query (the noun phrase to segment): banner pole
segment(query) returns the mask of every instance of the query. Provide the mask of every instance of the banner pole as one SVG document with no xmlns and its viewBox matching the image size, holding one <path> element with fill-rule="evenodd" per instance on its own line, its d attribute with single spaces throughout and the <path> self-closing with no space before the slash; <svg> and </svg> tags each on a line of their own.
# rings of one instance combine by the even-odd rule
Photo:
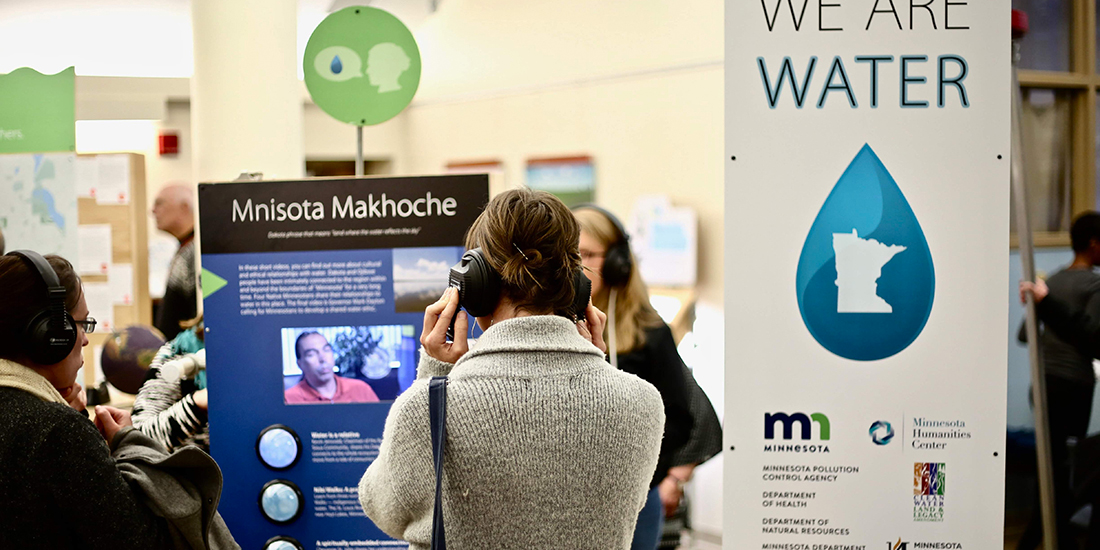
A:
<svg viewBox="0 0 1100 550">
<path fill-rule="evenodd" d="M 363 127 L 360 125 L 356 125 L 357 140 L 356 157 L 355 176 L 364 176 L 363 157 Z"/>
<path fill-rule="evenodd" d="M 1056 550 L 1058 536 L 1055 516 L 1053 482 L 1051 459 L 1051 443 L 1049 438 L 1047 396 L 1045 385 L 1045 368 L 1041 361 L 1036 308 L 1033 296 L 1030 292 L 1026 294 L 1026 329 L 1029 352 L 1039 488 L 1044 550 Z M 1019 39 L 1027 28 L 1019 29 L 1014 25 L 1012 85 L 1013 123 L 1011 170 L 1011 183 L 1016 222 L 1016 232 L 1023 280 L 1035 281 L 1034 256 L 1026 187 L 1024 180 L 1024 164 L 1022 138 L 1022 101 L 1017 72 L 1019 56 Z"/>
</svg>

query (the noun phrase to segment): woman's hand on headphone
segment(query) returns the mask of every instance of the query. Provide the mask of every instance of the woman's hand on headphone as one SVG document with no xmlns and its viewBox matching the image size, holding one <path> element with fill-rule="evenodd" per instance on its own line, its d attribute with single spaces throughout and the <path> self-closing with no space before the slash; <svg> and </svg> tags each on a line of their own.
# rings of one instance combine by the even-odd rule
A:
<svg viewBox="0 0 1100 550">
<path fill-rule="evenodd" d="M 608 354 L 608 347 L 603 338 L 603 334 L 607 319 L 607 315 L 596 307 L 589 301 L 586 311 L 586 318 L 577 322 L 578 332 L 587 340 L 601 350 L 604 354 Z"/>
<path fill-rule="evenodd" d="M 437 360 L 453 364 L 469 350 L 467 339 L 469 319 L 466 313 L 458 309 L 459 297 L 455 288 L 450 287 L 438 301 L 427 307 L 425 311 L 424 326 L 420 341 L 426 353 Z M 456 317 L 453 342 L 446 342 L 446 335 L 452 319 Z"/>
</svg>

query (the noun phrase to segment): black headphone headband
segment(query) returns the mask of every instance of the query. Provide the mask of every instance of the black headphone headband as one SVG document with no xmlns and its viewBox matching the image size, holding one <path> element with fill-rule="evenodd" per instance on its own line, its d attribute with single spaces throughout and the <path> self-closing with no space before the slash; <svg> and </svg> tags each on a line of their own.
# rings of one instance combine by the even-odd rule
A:
<svg viewBox="0 0 1100 550">
<path fill-rule="evenodd" d="M 32 266 L 47 287 L 47 308 L 33 314 L 25 329 L 25 334 L 23 342 L 25 352 L 36 363 L 46 365 L 58 363 L 70 353 L 76 341 L 75 326 L 65 307 L 66 292 L 55 271 L 45 258 L 36 252 L 28 250 L 17 250 L 7 254 L 19 257 Z"/>
<path fill-rule="evenodd" d="M 621 221 L 614 214 L 602 207 L 593 203 L 581 203 L 572 207 L 572 210 L 589 209 L 594 210 L 604 215 L 614 226 L 618 233 L 617 241 L 610 244 L 613 246 L 623 242 L 629 243 L 630 237 Z"/>
<path fill-rule="evenodd" d="M 593 203 L 583 203 L 574 206 L 572 210 L 590 209 L 600 213 L 610 221 L 619 233 L 617 241 L 610 243 L 605 254 L 601 275 L 605 284 L 610 287 L 623 287 L 628 283 L 633 271 L 633 260 L 629 243 L 629 236 L 620 220 L 609 211 Z"/>
<path fill-rule="evenodd" d="M 49 289 L 59 288 L 64 291 L 55 271 L 45 258 L 36 252 L 29 250 L 16 250 L 8 253 L 7 255 L 17 256 L 22 258 L 36 269 L 43 281 Z"/>
</svg>

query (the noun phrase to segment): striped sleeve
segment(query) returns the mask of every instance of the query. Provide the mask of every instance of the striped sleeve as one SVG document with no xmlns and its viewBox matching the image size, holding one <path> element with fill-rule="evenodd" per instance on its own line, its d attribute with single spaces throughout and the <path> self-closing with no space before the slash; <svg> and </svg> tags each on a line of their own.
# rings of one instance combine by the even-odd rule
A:
<svg viewBox="0 0 1100 550">
<path fill-rule="evenodd" d="M 154 359 L 150 367 L 150 371 L 135 400 L 132 413 L 132 420 L 135 428 L 162 444 L 170 451 L 187 444 L 195 444 L 208 449 L 206 429 L 206 413 L 197 407 L 192 396 L 183 394 L 180 384 L 166 381 L 161 377 L 160 368 L 171 355 L 163 353 L 163 348 Z"/>
</svg>

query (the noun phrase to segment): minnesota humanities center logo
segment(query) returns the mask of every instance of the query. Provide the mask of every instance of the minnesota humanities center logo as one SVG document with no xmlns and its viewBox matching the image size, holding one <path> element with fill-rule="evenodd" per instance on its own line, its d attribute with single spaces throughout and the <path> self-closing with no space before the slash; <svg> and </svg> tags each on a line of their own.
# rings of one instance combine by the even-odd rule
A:
<svg viewBox="0 0 1100 550">
<path fill-rule="evenodd" d="M 876 445 L 887 445 L 893 438 L 895 434 L 890 422 L 880 420 L 873 423 L 869 429 L 869 434 Z"/>
<path fill-rule="evenodd" d="M 946 469 L 944 463 L 914 463 L 914 492 L 913 501 L 914 507 L 913 520 L 919 522 L 942 522 L 944 518 Z"/>
<path fill-rule="evenodd" d="M 896 182 L 869 145 L 864 145 L 834 186 L 810 228 L 798 262 L 796 284 L 798 304 L 804 323 L 815 340 L 829 351 L 841 357 L 861 361 L 875 361 L 895 355 L 910 345 L 921 333 L 930 315 L 934 297 L 935 279 L 932 258 L 921 226 Z"/>
</svg>

